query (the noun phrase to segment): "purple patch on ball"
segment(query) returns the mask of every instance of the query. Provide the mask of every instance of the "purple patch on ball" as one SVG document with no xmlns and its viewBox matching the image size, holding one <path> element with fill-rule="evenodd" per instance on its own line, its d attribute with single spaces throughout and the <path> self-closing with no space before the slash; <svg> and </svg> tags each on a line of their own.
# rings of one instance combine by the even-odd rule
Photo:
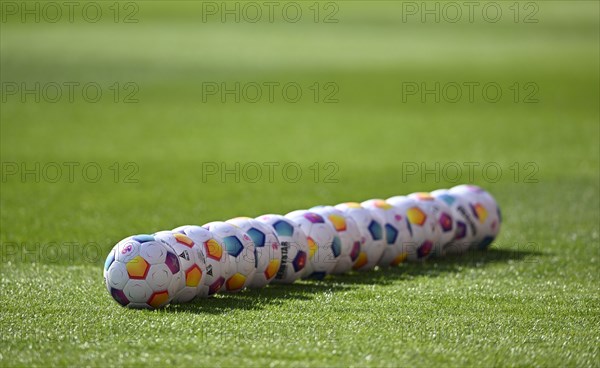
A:
<svg viewBox="0 0 600 368">
<path fill-rule="evenodd" d="M 358 257 L 360 253 L 361 244 L 359 241 L 355 241 L 353 244 L 350 254 L 350 257 L 353 263 L 355 262 Z"/>
<path fill-rule="evenodd" d="M 111 294 L 112 296 L 117 302 L 123 306 L 125 306 L 130 303 L 123 291 L 118 289 L 111 288 Z"/>
<path fill-rule="evenodd" d="M 458 221 L 456 225 L 457 225 L 457 228 L 454 239 L 457 240 L 463 239 L 466 235 L 466 225 L 464 222 Z"/>
<path fill-rule="evenodd" d="M 165 263 L 170 270 L 171 270 L 172 274 L 177 274 L 180 270 L 180 264 L 178 258 L 174 253 L 168 252 L 167 253 Z"/>
<path fill-rule="evenodd" d="M 417 253 L 419 258 L 421 258 L 425 257 L 430 254 L 431 251 L 433 247 L 433 243 L 431 241 L 427 240 L 418 248 Z"/>
<path fill-rule="evenodd" d="M 313 212 L 308 212 L 303 215 L 303 216 L 312 223 L 323 223 L 325 222 L 323 217 Z"/>
</svg>

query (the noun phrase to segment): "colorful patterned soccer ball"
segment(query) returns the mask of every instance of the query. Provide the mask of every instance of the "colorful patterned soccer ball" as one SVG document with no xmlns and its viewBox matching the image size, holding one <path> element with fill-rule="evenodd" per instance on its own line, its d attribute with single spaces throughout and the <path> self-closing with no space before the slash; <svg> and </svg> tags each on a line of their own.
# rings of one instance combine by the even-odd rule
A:
<svg viewBox="0 0 600 368">
<path fill-rule="evenodd" d="M 362 237 L 358 226 L 352 217 L 346 217 L 343 212 L 332 206 L 317 206 L 310 209 L 312 211 L 324 217 L 326 221 L 332 225 L 336 231 L 341 241 L 341 253 L 332 272 L 334 274 L 340 274 L 345 273 L 351 270 L 360 253 L 361 247 L 361 241 Z"/>
<path fill-rule="evenodd" d="M 230 259 L 229 277 L 226 279 L 222 291 L 237 292 L 248 286 L 254 276 L 256 268 L 255 249 L 254 243 L 250 237 L 240 228 L 232 224 L 220 221 L 215 221 L 202 225 L 216 236 L 222 238 L 227 255 Z"/>
<path fill-rule="evenodd" d="M 460 185 L 454 187 L 449 190 L 450 193 L 464 198 L 468 205 L 468 209 L 476 226 L 476 232 L 472 248 L 483 249 L 487 249 L 499 233 L 501 224 L 501 213 L 496 201 L 486 190 L 474 185 Z"/>
<path fill-rule="evenodd" d="M 357 224 L 361 233 L 362 238 L 361 247 L 361 251 L 353 267 L 356 270 L 371 270 L 377 265 L 386 247 L 384 220 L 380 215 L 363 207 L 359 203 L 353 202 L 349 202 L 336 205 L 335 208 L 343 212 L 346 217 L 351 217 Z"/>
<path fill-rule="evenodd" d="M 197 297 L 208 297 L 213 295 L 219 291 L 224 285 L 226 280 L 230 275 L 230 260 L 225 251 L 225 246 L 222 239 L 212 233 L 208 230 L 202 227 L 193 225 L 186 225 L 174 229 L 173 232 L 181 233 L 189 237 L 195 244 L 199 245 L 205 260 L 206 268 L 201 285 L 198 290 Z"/>
<path fill-rule="evenodd" d="M 394 196 L 385 201 L 397 208 L 397 210 L 404 214 L 406 223 L 410 237 L 410 241 L 405 244 L 405 248 L 408 253 L 408 261 L 419 261 L 428 258 L 431 254 L 436 241 L 435 226 L 435 218 L 430 214 L 416 201 L 405 196 Z"/>
<path fill-rule="evenodd" d="M 298 224 L 307 236 L 309 251 L 309 257 L 307 266 L 307 270 L 304 276 L 308 278 L 322 279 L 333 271 L 341 254 L 341 240 L 333 226 L 325 220 L 323 216 L 307 210 L 300 210 L 291 212 L 285 216 Z"/>
<path fill-rule="evenodd" d="M 184 287 L 173 297 L 173 302 L 178 303 L 182 303 L 189 302 L 195 298 L 200 292 L 200 290 L 204 287 L 202 278 L 206 271 L 205 257 L 200 248 L 194 241 L 184 234 L 170 231 L 163 231 L 153 234 L 156 240 L 160 241 L 169 246 L 174 250 L 179 259 L 184 279 Z"/>
<path fill-rule="evenodd" d="M 132 308 L 145 308 L 152 309 L 164 307 L 173 299 L 184 286 L 184 282 L 178 257 L 173 249 L 167 245 L 157 240 L 152 235 L 136 235 L 124 239 L 117 243 L 110 252 L 105 262 L 104 271 L 105 284 L 112 297 L 121 305 Z"/>
<path fill-rule="evenodd" d="M 446 255 L 446 249 L 450 244 L 454 238 L 456 226 L 450 207 L 442 200 L 433 196 L 429 193 L 423 192 L 409 194 L 408 197 L 413 199 L 423 206 L 425 210 L 431 214 L 435 219 L 435 223 L 438 241 L 434 245 L 434 251 L 433 255 L 438 257 Z"/>
<path fill-rule="evenodd" d="M 273 228 L 281 245 L 282 256 L 282 260 L 280 268 L 275 278 L 272 282 L 289 284 L 303 276 L 308 259 L 308 244 L 306 235 L 299 225 L 283 216 L 274 214 L 269 214 L 255 218 L 259 221 Z"/>
<path fill-rule="evenodd" d="M 281 246 L 273 228 L 257 220 L 247 217 L 238 217 L 227 221 L 227 222 L 239 227 L 254 241 L 255 249 L 256 270 L 254 276 L 249 283 L 247 287 L 256 288 L 260 288 L 265 286 L 271 282 L 275 277 L 281 265 Z"/>
<path fill-rule="evenodd" d="M 450 193 L 448 189 L 441 189 L 431 192 L 431 195 L 438 199 L 443 201 L 450 207 L 455 223 L 454 237 L 451 243 L 444 248 L 445 254 L 461 254 L 467 251 L 475 241 L 475 236 L 477 231 L 476 226 L 469 209 L 469 205 L 465 198 L 462 196 Z"/>
<path fill-rule="evenodd" d="M 384 225 L 386 237 L 385 240 L 387 244 L 379 262 L 379 266 L 395 266 L 407 260 L 408 254 L 405 248 L 405 244 L 411 241 L 405 214 L 395 207 L 381 199 L 372 199 L 367 201 L 362 202 L 361 205 L 369 210 L 378 214 L 384 219 Z"/>
</svg>

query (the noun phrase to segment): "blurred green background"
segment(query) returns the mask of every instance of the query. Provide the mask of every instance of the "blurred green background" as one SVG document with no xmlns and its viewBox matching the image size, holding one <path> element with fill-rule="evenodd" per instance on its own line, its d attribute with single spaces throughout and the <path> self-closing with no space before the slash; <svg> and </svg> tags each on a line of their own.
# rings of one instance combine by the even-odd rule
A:
<svg viewBox="0 0 600 368">
<path fill-rule="evenodd" d="M 192 1 L 76 2 L 71 23 L 67 6 L 60 2 L 1 2 L 0 77 L 2 84 L 0 112 L 2 282 L 3 326 L 7 332 L 32 326 L 26 322 L 14 322 L 32 298 L 44 305 L 66 306 L 76 300 L 75 315 L 91 307 L 95 312 L 93 323 L 103 325 L 106 312 L 136 320 L 179 317 L 124 312 L 116 307 L 102 289 L 100 264 L 113 244 L 125 236 L 239 216 L 289 212 L 293 209 L 442 188 L 466 182 L 478 183 L 497 197 L 506 218 L 496 249 L 535 249 L 537 263 L 500 264 L 475 276 L 489 281 L 508 305 L 515 305 L 511 290 L 534 288 L 560 299 L 556 322 L 533 334 L 554 336 L 548 342 L 504 355 L 506 365 L 587 364 L 598 361 L 599 144 L 599 5 L 596 1 L 475 2 L 472 14 L 464 3 L 371 1 L 275 3 L 271 20 L 266 2 L 196 2 Z M 450 350 L 428 356 L 417 349 L 395 355 L 386 336 L 368 335 L 367 341 L 348 339 L 348 347 L 385 347 L 369 361 L 331 355 L 329 347 L 316 348 L 312 361 L 287 350 L 297 364 L 459 364 L 493 364 L 493 347 L 508 348 L 515 321 L 506 315 L 506 326 L 495 328 L 498 339 L 473 351 Z M 451 287 L 424 277 L 413 287 L 453 291 L 440 310 L 452 309 L 475 280 L 465 271 Z M 28 334 L 7 342 L 6 363 L 39 363 L 45 354 L 20 357 L 35 338 Z M 581 330 L 567 339 L 559 320 L 573 314 L 569 301 L 584 296 Z M 244 360 L 235 355 L 211 361 L 221 364 L 291 362 L 272 358 Z M 520 328 L 537 319 L 538 304 L 529 304 L 525 298 Z M 474 296 L 473 308 L 492 314 L 498 301 Z M 240 165 L 238 183 L 233 175 L 208 174 L 206 169 L 223 164 L 230 169 Z M 285 178 L 281 168 L 290 162 L 303 171 L 297 183 Z M 403 307 L 405 311 L 427 304 L 436 296 L 425 293 Z M 54 363 L 71 363 L 89 352 L 57 354 Z M 246 301 L 224 296 L 207 303 L 220 308 Z M 68 302 L 58 297 L 75 284 L 88 285 Z M 285 299 L 270 311 L 276 315 L 302 301 Z M 366 286 L 361 286 L 348 297 L 363 308 Z M 407 285 L 393 276 L 382 292 L 405 289 Z M 297 102 L 279 86 L 298 85 L 302 96 Z M 322 301 L 306 301 L 307 318 L 314 318 Z M 262 168 L 262 176 L 253 183 L 254 172 L 241 170 L 254 162 Z M 51 293 L 31 285 L 31 278 L 50 282 Z M 434 351 L 438 340 L 426 338 L 418 343 Z M 134 357 L 113 357 L 109 362 L 135 363 Z M 239 85 L 240 98 L 220 92 Z M 68 241 L 77 244 L 73 254 L 66 254 L 63 247 Z M 276 162 L 273 180 L 269 180 L 267 162 Z M 452 265 L 432 260 L 429 270 Z M 450 168 L 457 166 L 463 169 L 457 181 Z M 374 332 L 386 329 L 387 323 L 373 323 Z M 254 293 L 272 293 L 285 296 L 285 288 Z M 252 101 L 256 85 L 261 87 L 262 97 Z M 216 316 L 195 316 L 214 325 Z M 275 85 L 273 100 L 268 100 L 268 84 Z M 466 165 L 477 165 L 471 179 Z M 71 180 L 66 165 L 76 165 Z M 235 322 L 250 318 L 245 310 Z M 388 299 L 389 305 L 401 306 L 397 299 Z M 463 318 L 477 320 L 474 310 Z M 216 86 L 221 89 L 213 95 L 206 90 Z M 212 362 L 193 356 L 201 365 Z M 54 101 L 57 84 L 62 95 Z M 71 99 L 67 85 L 75 86 Z M 56 179 L 56 164 L 63 170 Z M 66 346 L 49 344 L 48 350 Z M 475 86 L 470 99 L 468 85 Z"/>
</svg>

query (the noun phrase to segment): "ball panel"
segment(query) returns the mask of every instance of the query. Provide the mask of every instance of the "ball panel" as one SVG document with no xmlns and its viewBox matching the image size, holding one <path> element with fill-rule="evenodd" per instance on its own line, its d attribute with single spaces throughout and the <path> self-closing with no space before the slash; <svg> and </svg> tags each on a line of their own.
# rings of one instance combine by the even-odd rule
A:
<svg viewBox="0 0 600 368">
<path fill-rule="evenodd" d="M 148 284 L 154 291 L 158 291 L 166 289 L 171 281 L 172 275 L 173 275 L 172 271 L 168 268 L 166 264 L 161 264 L 159 265 L 152 265 L 150 268 L 146 278 L 145 279 Z"/>
<path fill-rule="evenodd" d="M 169 251 L 165 252 L 165 257 L 164 264 L 171 270 L 172 274 L 176 274 L 176 273 L 180 272 L 180 263 L 178 257 L 173 253 Z"/>
<path fill-rule="evenodd" d="M 129 281 L 129 277 L 127 269 L 125 264 L 120 262 L 114 262 L 109 269 L 106 276 L 107 284 L 110 288 L 123 289 L 128 281 Z"/>
<path fill-rule="evenodd" d="M 147 302 L 147 304 L 154 308 L 159 308 L 165 306 L 169 301 L 169 295 L 167 291 L 159 291 L 154 293 L 150 296 L 150 297 Z"/>
<path fill-rule="evenodd" d="M 142 280 L 146 278 L 150 266 L 143 257 L 138 255 L 128 262 L 126 264 L 127 271 L 130 279 L 140 279 Z"/>
<path fill-rule="evenodd" d="M 208 257 L 218 261 L 222 259 L 223 253 L 223 249 L 217 240 L 213 239 L 209 239 L 208 241 L 204 242 L 204 247 L 207 258 Z"/>
<path fill-rule="evenodd" d="M 114 299 L 116 301 L 123 306 L 127 306 L 129 303 L 129 301 L 126 296 L 123 290 L 112 288 L 110 290 L 111 295 Z"/>
</svg>

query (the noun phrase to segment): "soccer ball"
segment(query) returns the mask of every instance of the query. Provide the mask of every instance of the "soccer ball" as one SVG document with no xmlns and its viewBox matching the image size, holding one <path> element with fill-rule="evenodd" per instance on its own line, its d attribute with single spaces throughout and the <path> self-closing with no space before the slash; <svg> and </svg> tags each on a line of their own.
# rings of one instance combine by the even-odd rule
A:
<svg viewBox="0 0 600 368">
<path fill-rule="evenodd" d="M 227 221 L 227 222 L 239 227 L 253 240 L 255 247 L 255 254 L 256 270 L 254 276 L 249 282 L 248 287 L 255 288 L 263 287 L 270 283 L 275 277 L 281 265 L 281 246 L 273 228 L 263 223 L 248 217 L 238 217 Z"/>
<path fill-rule="evenodd" d="M 206 267 L 205 258 L 198 244 L 184 234 L 168 231 L 162 231 L 153 234 L 156 240 L 160 241 L 174 250 L 179 259 L 185 283 L 183 288 L 173 297 L 173 302 L 178 303 L 182 303 L 189 302 L 195 298 L 203 287 L 203 276 L 206 272 Z"/>
<path fill-rule="evenodd" d="M 428 258 L 432 252 L 434 244 L 437 240 L 435 230 L 435 218 L 430 214 L 416 201 L 405 196 L 396 196 L 387 199 L 386 202 L 396 207 L 399 212 L 405 216 L 405 220 L 411 240 L 405 244 L 405 248 L 408 254 L 408 261 L 419 261 Z"/>
<path fill-rule="evenodd" d="M 152 309 L 164 307 L 179 293 L 184 286 L 184 281 L 179 260 L 174 250 L 167 245 L 157 240 L 151 235 L 136 235 L 124 239 L 117 243 L 110 252 L 105 262 L 104 269 L 104 276 L 106 287 L 113 298 L 121 305 L 132 308 L 143 308 Z"/>
<path fill-rule="evenodd" d="M 226 280 L 222 290 L 230 292 L 237 292 L 248 286 L 255 273 L 256 267 L 256 263 L 254 251 L 255 247 L 254 243 L 250 237 L 240 228 L 232 224 L 220 221 L 215 221 L 202 225 L 218 237 L 222 238 L 225 246 L 226 253 L 230 260 L 229 276 Z"/>
<path fill-rule="evenodd" d="M 334 207 L 343 212 L 346 217 L 351 217 L 357 224 L 361 233 L 361 251 L 352 268 L 356 270 L 371 270 L 377 265 L 386 247 L 384 220 L 379 214 L 371 211 L 363 207 L 358 203 L 354 202 L 339 204 Z"/>
<path fill-rule="evenodd" d="M 206 271 L 203 276 L 201 284 L 197 292 L 197 297 L 208 297 L 213 295 L 219 291 L 225 283 L 225 280 L 229 277 L 230 261 L 229 257 L 225 253 L 225 246 L 222 239 L 216 236 L 208 230 L 199 226 L 187 225 L 173 229 L 173 232 L 183 234 L 190 238 L 200 249 L 205 261 Z"/>
<path fill-rule="evenodd" d="M 401 211 L 384 200 L 380 199 L 372 199 L 361 203 L 362 206 L 377 214 L 384 219 L 385 237 L 386 246 L 384 251 L 378 264 L 381 266 L 395 266 L 405 261 L 408 257 L 408 253 L 405 248 L 405 244 L 411 241 L 410 235 L 406 220 L 406 214 Z"/>
<path fill-rule="evenodd" d="M 450 207 L 455 223 L 454 237 L 451 243 L 444 248 L 445 254 L 460 254 L 467 251 L 475 241 L 475 237 L 477 233 L 476 224 L 473 219 L 469 209 L 469 204 L 464 196 L 451 193 L 446 189 L 441 189 L 431 192 L 432 196 L 444 202 Z"/>
<path fill-rule="evenodd" d="M 322 216 L 329 223 L 334 227 L 341 241 L 341 253 L 332 272 L 334 274 L 340 274 L 345 273 L 351 270 L 353 265 L 356 261 L 360 253 L 361 247 L 361 234 L 358 226 L 353 218 L 344 216 L 343 212 L 332 206 L 315 206 L 309 210 Z"/>
<path fill-rule="evenodd" d="M 291 212 L 285 216 L 298 224 L 307 237 L 309 252 L 308 263 L 306 269 L 305 277 L 321 279 L 333 271 L 341 254 L 341 239 L 339 238 L 335 229 L 331 224 L 325 221 L 324 217 L 314 212 L 306 210 L 300 210 Z"/>
<path fill-rule="evenodd" d="M 295 222 L 288 219 L 283 216 L 274 214 L 268 214 L 256 218 L 256 220 L 272 227 L 274 230 L 281 246 L 281 265 L 272 283 L 283 283 L 288 284 L 292 283 L 304 274 L 306 265 L 308 261 L 308 255 L 309 251 L 307 237 L 303 230 Z"/>
<path fill-rule="evenodd" d="M 487 249 L 499 233 L 501 222 L 501 215 L 499 207 L 493 196 L 483 189 L 474 185 L 460 185 L 450 189 L 449 192 L 463 198 L 468 204 L 467 212 L 470 212 L 476 230 L 473 243 L 471 247 L 479 249 Z"/>
<path fill-rule="evenodd" d="M 448 205 L 442 200 L 433 196 L 429 193 L 423 192 L 417 192 L 409 195 L 408 197 L 413 199 L 423 206 L 424 209 L 434 217 L 438 241 L 434 245 L 433 255 L 438 257 L 445 255 L 446 249 L 450 244 L 454 238 L 456 226 L 455 221 L 452 215 L 452 211 Z"/>
</svg>

